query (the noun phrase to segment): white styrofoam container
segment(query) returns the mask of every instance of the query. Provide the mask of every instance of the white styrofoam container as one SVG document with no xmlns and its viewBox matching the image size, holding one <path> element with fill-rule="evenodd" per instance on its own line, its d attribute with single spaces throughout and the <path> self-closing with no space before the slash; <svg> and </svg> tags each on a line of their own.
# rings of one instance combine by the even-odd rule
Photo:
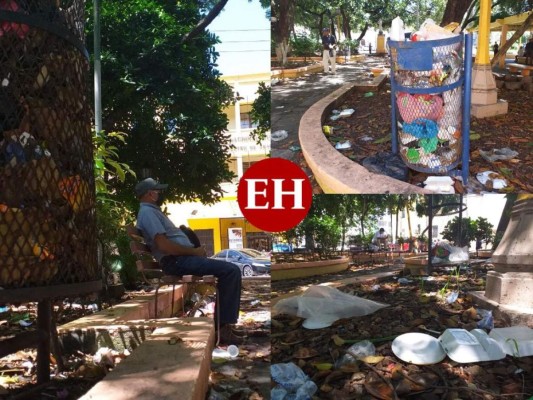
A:
<svg viewBox="0 0 533 400">
<path fill-rule="evenodd" d="M 480 329 L 475 329 L 470 332 L 464 329 L 446 329 L 439 338 L 439 342 L 451 360 L 461 363 L 465 363 L 486 361 L 503 359 L 506 355 L 497 341 L 489 337 L 486 332 Z"/>
<path fill-rule="evenodd" d="M 505 353 L 512 356 L 521 357 L 529 356 L 533 355 L 533 329 L 523 326 L 514 326 L 516 327 L 500 328 L 493 328 L 488 336 L 498 342 Z"/>
</svg>

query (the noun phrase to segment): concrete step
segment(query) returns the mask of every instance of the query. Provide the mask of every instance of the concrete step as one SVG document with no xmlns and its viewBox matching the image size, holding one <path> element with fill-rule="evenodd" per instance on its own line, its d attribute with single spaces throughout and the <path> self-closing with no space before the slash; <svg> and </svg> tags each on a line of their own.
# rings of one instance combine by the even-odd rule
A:
<svg viewBox="0 0 533 400">
<path fill-rule="evenodd" d="M 58 327 L 59 338 L 65 352 L 81 351 L 93 354 L 101 347 L 108 347 L 118 351 L 129 350 L 133 353 L 121 362 L 101 381 L 81 398 L 85 400 L 159 399 L 170 399 L 197 400 L 204 399 L 208 388 L 211 357 L 215 339 L 213 318 L 164 318 L 154 319 L 154 311 L 155 293 L 148 293 L 94 314 Z M 170 316 L 172 297 L 172 287 L 161 289 L 158 298 L 160 316 Z M 181 295 L 187 289 L 178 284 L 174 290 L 175 297 L 174 311 L 181 309 Z"/>
<path fill-rule="evenodd" d="M 157 321 L 160 325 L 135 351 L 89 391 L 79 400 L 128 400 L 132 399 L 155 400 L 177 399 L 184 400 L 204 400 L 207 391 L 210 368 L 211 356 L 214 344 L 214 336 L 213 320 L 209 318 L 187 318 L 183 319 L 170 319 Z"/>
</svg>

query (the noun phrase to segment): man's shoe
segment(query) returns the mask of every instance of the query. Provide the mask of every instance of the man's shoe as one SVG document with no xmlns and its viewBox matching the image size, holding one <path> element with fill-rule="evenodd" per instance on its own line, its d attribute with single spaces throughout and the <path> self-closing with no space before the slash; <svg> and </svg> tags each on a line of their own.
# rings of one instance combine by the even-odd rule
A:
<svg viewBox="0 0 533 400">
<path fill-rule="evenodd" d="M 219 344 L 229 345 L 232 344 L 234 345 L 241 344 L 245 343 L 246 339 L 246 336 L 241 336 L 236 334 L 229 325 L 220 328 L 220 340 Z"/>
</svg>

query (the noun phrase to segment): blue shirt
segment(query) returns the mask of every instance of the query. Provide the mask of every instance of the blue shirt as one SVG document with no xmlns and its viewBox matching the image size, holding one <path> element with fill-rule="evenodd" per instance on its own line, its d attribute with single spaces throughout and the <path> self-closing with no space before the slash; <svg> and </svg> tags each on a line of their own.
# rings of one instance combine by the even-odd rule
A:
<svg viewBox="0 0 533 400">
<path fill-rule="evenodd" d="M 146 243 L 150 248 L 153 255 L 159 261 L 163 256 L 167 255 L 158 250 L 155 244 L 155 236 L 158 234 L 164 234 L 171 241 L 182 246 L 194 248 L 194 246 L 184 232 L 173 224 L 173 223 L 161 210 L 158 206 L 148 203 L 140 203 L 140 209 L 138 214 L 136 227 L 141 231 Z"/>
</svg>

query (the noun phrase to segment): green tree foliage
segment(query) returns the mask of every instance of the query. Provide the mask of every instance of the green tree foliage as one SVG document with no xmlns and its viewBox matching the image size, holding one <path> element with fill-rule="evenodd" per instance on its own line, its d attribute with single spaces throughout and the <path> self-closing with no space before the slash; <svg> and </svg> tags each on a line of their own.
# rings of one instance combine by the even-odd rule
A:
<svg viewBox="0 0 533 400">
<path fill-rule="evenodd" d="M 220 80 L 216 65 L 217 54 L 212 46 L 218 41 L 214 35 L 202 30 L 191 37 L 189 33 L 196 29 L 208 12 L 207 4 L 201 7 L 194 1 L 178 1 L 133 0 L 125 2 L 102 2 L 101 14 L 103 126 L 106 131 L 128 132 L 128 142 L 116 144 L 119 159 L 139 174 L 143 168 L 151 169 L 151 175 L 169 184 L 168 196 L 170 200 L 198 199 L 207 203 L 215 201 L 221 196 L 221 182 L 228 181 L 233 177 L 226 163 L 230 156 L 230 138 L 225 131 L 228 121 L 222 110 L 234 100 L 230 86 Z M 120 197 L 132 199 L 134 179 L 126 179 L 125 185 L 113 186 Z M 92 20 L 88 19 L 87 28 L 88 47 L 92 48 Z M 92 15 L 92 2 L 87 2 L 88 15 Z"/>
<path fill-rule="evenodd" d="M 475 221 L 475 239 L 485 243 L 486 247 L 490 243 L 492 243 L 494 239 L 494 233 L 493 229 L 494 227 L 487 219 L 482 217 L 478 217 Z"/>
<path fill-rule="evenodd" d="M 93 132 L 94 160 L 94 165 L 96 189 L 96 213 L 99 254 L 104 282 L 108 280 L 110 272 L 119 272 L 124 283 L 130 283 L 135 281 L 137 274 L 134 260 L 129 250 L 129 241 L 124 229 L 125 224 L 130 223 L 135 219 L 133 212 L 127 208 L 126 204 L 114 198 L 112 187 L 121 185 L 128 175 L 134 178 L 135 174 L 127 164 L 118 161 L 117 144 L 126 142 L 126 134 L 119 132 L 112 132 L 107 134 L 103 132 Z"/>
<path fill-rule="evenodd" d="M 254 100 L 250 114 L 253 123 L 258 125 L 250 134 L 251 138 L 259 144 L 266 139 L 266 135 L 271 129 L 270 121 L 271 121 L 270 115 L 271 109 L 271 90 L 270 86 L 267 86 L 265 82 L 260 82 L 259 87 L 256 93 L 259 96 Z"/>
<path fill-rule="evenodd" d="M 476 238 L 476 223 L 470 218 L 462 218 L 461 222 L 458 216 L 449 221 L 446 225 L 443 232 L 441 232 L 442 237 L 457 246 L 460 247 L 468 246 L 470 242 Z"/>
</svg>

